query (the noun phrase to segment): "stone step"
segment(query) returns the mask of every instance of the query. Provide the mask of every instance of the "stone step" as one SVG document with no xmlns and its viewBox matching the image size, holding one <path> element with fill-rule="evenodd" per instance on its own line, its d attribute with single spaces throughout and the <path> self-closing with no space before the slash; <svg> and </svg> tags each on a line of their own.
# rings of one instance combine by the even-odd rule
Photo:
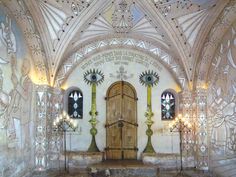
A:
<svg viewBox="0 0 236 177">
<path fill-rule="evenodd" d="M 216 159 L 212 160 L 213 164 L 212 162 L 212 167 L 215 168 L 219 167 L 223 165 L 232 164 L 232 163 L 236 164 L 236 157 L 226 157 L 224 158 Z"/>
<path fill-rule="evenodd" d="M 226 177 L 235 177 L 236 175 L 236 157 L 234 156 L 225 156 L 223 157 L 219 157 L 214 159 L 212 163 L 212 169 L 213 173 L 217 175 L 217 176 Z"/>
<path fill-rule="evenodd" d="M 143 153 L 142 156 L 142 160 L 144 164 L 151 164 L 156 165 L 161 169 L 179 169 L 181 163 L 179 154 L 171 154 L 155 153 L 157 154 L 149 153 Z M 183 156 L 182 161 L 183 165 L 186 169 L 187 166 L 189 168 L 194 167 L 194 158 L 193 156 L 189 156 L 187 157 Z"/>
<path fill-rule="evenodd" d="M 158 173 L 157 177 L 180 177 L 178 176 L 183 177 L 213 177 L 211 173 L 203 171 L 201 171 L 194 169 L 186 169 L 185 171 L 184 169 L 182 173 L 180 173 L 179 169 L 178 171 L 174 170 L 167 170 L 169 171 L 164 170 L 160 170 L 159 175 Z"/>
<path fill-rule="evenodd" d="M 90 173 L 92 176 L 97 177 L 105 177 L 111 175 L 109 176 L 116 177 L 156 177 L 157 175 L 157 169 L 153 168 L 128 168 L 124 169 L 118 168 L 113 168 L 109 169 L 97 169 L 97 172 L 95 173 Z"/>
<path fill-rule="evenodd" d="M 156 177 L 158 172 L 158 170 L 157 166 L 151 165 L 146 165 L 141 162 L 143 161 L 132 160 L 124 161 L 120 160 L 122 161 L 106 161 L 99 164 L 91 165 L 90 168 L 90 173 L 94 175 L 96 177 L 104 177 L 109 175 L 113 177 Z"/>
<path fill-rule="evenodd" d="M 159 171 L 154 170 L 154 167 L 150 172 L 150 169 L 146 168 L 146 170 L 141 169 L 139 170 L 135 169 L 137 170 L 132 169 L 131 171 L 128 167 L 128 169 L 122 169 L 121 171 L 117 171 L 121 169 L 118 168 L 116 169 L 114 168 L 108 170 L 110 174 L 106 174 L 106 169 L 97 169 L 96 173 L 91 174 L 91 169 L 82 169 L 76 168 L 78 169 L 71 169 L 69 173 L 65 173 L 62 171 L 49 170 L 46 172 L 38 172 L 28 177 L 178 177 L 176 176 L 179 172 L 180 171 L 172 170 L 157 170 Z M 194 169 L 187 169 L 182 172 L 185 174 L 185 177 L 215 177 L 217 176 L 213 176 L 209 173 L 202 171 L 201 171 Z"/>
<path fill-rule="evenodd" d="M 236 175 L 236 168 L 235 170 L 236 164 L 232 164 L 229 166 L 219 167 L 214 170 L 214 174 L 217 174 L 218 176 L 225 177 L 232 177 L 230 176 L 235 177 Z"/>
<path fill-rule="evenodd" d="M 55 169 L 42 172 L 35 172 L 29 176 L 26 177 L 91 177 L 90 173 L 89 175 L 89 170 L 86 168 L 77 168 L 75 169 L 70 169 L 69 172 L 65 172 L 62 170 L 57 170 Z"/>
</svg>

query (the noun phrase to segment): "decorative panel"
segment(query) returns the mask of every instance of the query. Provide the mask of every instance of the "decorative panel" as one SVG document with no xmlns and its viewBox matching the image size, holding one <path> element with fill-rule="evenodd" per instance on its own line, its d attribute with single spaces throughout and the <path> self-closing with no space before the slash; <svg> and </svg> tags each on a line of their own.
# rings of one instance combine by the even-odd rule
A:
<svg viewBox="0 0 236 177">
<path fill-rule="evenodd" d="M 211 68 L 209 72 L 208 81 L 209 85 L 208 94 L 208 106 L 209 128 L 209 138 L 211 154 L 210 158 L 212 165 L 210 170 L 216 171 L 220 170 L 221 176 L 236 176 L 236 170 L 232 168 L 235 167 L 236 151 L 236 88 L 236 23 L 234 23 L 225 34 L 219 46 L 213 59 L 211 64 Z M 232 166 L 231 170 L 227 170 L 223 168 L 222 164 L 224 164 L 227 168 Z"/>
<path fill-rule="evenodd" d="M 62 95 L 60 90 L 52 88 L 48 86 L 37 86 L 36 91 L 36 130 L 35 135 L 36 133 L 35 142 L 35 162 L 36 170 L 41 171 L 51 168 L 59 167 L 59 155 L 61 150 L 62 143 L 62 139 L 61 135 L 54 131 L 52 126 L 53 124 L 53 120 L 61 113 L 62 107 Z M 58 162 L 57 164 L 54 163 Z"/>
<path fill-rule="evenodd" d="M 49 103 L 50 94 L 47 93 L 48 87 L 46 86 L 37 86 L 36 91 L 36 117 L 35 136 L 35 164 L 36 170 L 43 171 L 41 170 L 46 170 L 47 166 L 47 150 L 48 146 L 47 137 L 47 122 Z"/>
<path fill-rule="evenodd" d="M 196 149 L 197 155 L 197 166 L 199 169 L 208 170 L 209 164 L 209 151 L 208 134 L 209 130 L 208 129 L 207 108 L 207 90 L 200 88 L 198 89 L 197 89 L 195 97 L 196 103 L 196 119 L 196 131 L 197 141 L 196 139 L 197 145 Z"/>
<path fill-rule="evenodd" d="M 53 122 L 61 113 L 63 108 L 63 93 L 61 89 L 60 89 L 55 88 L 51 90 L 52 95 L 50 101 L 50 110 L 47 122 L 47 126 L 48 130 L 47 132 L 48 142 L 48 164 L 49 168 L 59 168 L 60 166 L 59 162 L 60 154 L 63 149 L 62 146 L 63 144 L 62 139 L 63 141 L 62 133 L 60 132 L 55 131 L 53 127 L 52 128 Z"/>
<path fill-rule="evenodd" d="M 141 51 L 151 55 L 165 65 L 177 78 L 178 82 L 183 89 L 187 87 L 186 81 L 186 77 L 181 66 L 176 61 L 173 56 L 170 55 L 150 42 L 140 40 L 136 40 L 132 38 L 119 38 L 110 38 L 102 40 L 95 41 L 87 45 L 83 45 L 83 47 L 79 49 L 76 53 L 66 59 L 59 70 L 55 83 L 55 85 L 59 87 L 73 70 L 75 66 L 82 62 L 86 56 L 90 55 L 94 52 L 113 48 L 114 49 L 120 48 L 122 47 L 130 49 L 130 48 L 138 50 L 142 49 Z M 102 54 L 94 60 L 83 64 L 82 69 L 86 68 L 90 65 L 94 64 L 97 66 L 104 62 L 104 61 L 108 62 L 114 60 L 120 61 L 120 57 L 127 59 L 125 62 L 136 62 L 144 65 L 147 67 L 152 65 L 153 66 L 160 70 L 160 67 L 156 60 L 149 63 L 143 58 L 149 58 L 143 55 L 137 55 L 133 52 L 128 52 L 121 50 L 114 50 L 114 52 L 107 51 Z M 126 70 L 125 72 L 123 68 L 119 68 L 118 74 L 116 78 L 120 78 L 122 80 L 128 79 L 134 75 L 126 75 Z M 113 74 L 110 76 L 114 76 Z M 117 54 L 120 53 L 120 55 Z"/>
<path fill-rule="evenodd" d="M 193 95 L 192 91 L 183 91 L 182 93 L 181 91 L 179 103 L 180 105 L 180 110 L 179 110 L 185 118 L 191 125 L 191 131 L 189 132 L 184 132 L 183 134 L 182 141 L 183 155 L 188 158 L 184 161 L 184 166 L 196 166 L 196 140 L 196 122 L 197 122 L 196 117 L 194 113 L 195 108 L 194 93 Z"/>
<path fill-rule="evenodd" d="M 0 176 L 9 177 L 22 176 L 31 172 L 34 166 L 34 130 L 33 132 L 35 122 L 33 114 L 34 114 L 33 104 L 34 98 L 34 91 L 33 84 L 29 76 L 31 67 L 31 64 L 27 46 L 24 39 L 24 36 L 17 20 L 7 7 L 6 8 L 5 2 L 0 1 L 0 153 Z M 15 4 L 19 4 L 16 1 Z"/>
</svg>

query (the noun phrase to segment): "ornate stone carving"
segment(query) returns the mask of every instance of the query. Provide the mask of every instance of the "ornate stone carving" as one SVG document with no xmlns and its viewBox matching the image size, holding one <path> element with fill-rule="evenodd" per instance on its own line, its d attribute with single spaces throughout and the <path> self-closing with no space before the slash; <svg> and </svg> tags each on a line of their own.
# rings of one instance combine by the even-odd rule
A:
<svg viewBox="0 0 236 177">
<path fill-rule="evenodd" d="M 18 44 L 24 45 L 23 41 L 20 41 L 18 36 L 14 33 L 18 28 L 15 24 L 15 22 L 8 14 L 0 16 L 4 18 L 0 24 L 0 45 L 1 51 L 0 66 L 1 64 L 0 73 L 0 139 L 1 137 L 0 148 L 1 152 L 0 159 L 0 173 L 4 176 L 18 176 L 29 171 L 32 167 L 33 161 L 32 151 L 33 153 L 33 135 L 31 130 L 33 129 L 33 119 L 31 115 L 31 108 L 32 101 L 33 85 L 28 75 L 31 67 L 29 59 L 24 58 L 20 59 L 18 50 L 20 49 Z"/>
<path fill-rule="evenodd" d="M 133 39 L 131 38 L 126 39 L 122 38 L 113 38 L 105 40 L 100 40 L 93 43 L 89 43 L 88 45 L 85 45 L 77 50 L 78 51 L 65 60 L 60 69 L 57 76 L 56 75 L 55 85 L 60 86 L 63 81 L 72 71 L 76 65 L 80 63 L 88 56 L 89 56 L 95 52 L 100 51 L 102 50 L 100 49 L 106 50 L 104 49 L 114 47 L 116 48 L 117 46 L 121 47 L 134 49 L 145 52 L 145 53 L 149 54 L 154 57 L 155 57 L 162 63 L 166 66 L 178 77 L 177 79 L 179 82 L 182 88 L 186 88 L 187 87 L 186 82 L 186 76 L 184 75 L 182 67 L 174 60 L 174 58 L 163 50 L 156 46 L 151 43 L 145 41 Z"/>
<path fill-rule="evenodd" d="M 37 123 L 35 129 L 35 164 L 36 170 L 43 171 L 41 170 L 46 170 L 48 161 L 47 152 L 48 148 L 47 123 L 47 118 L 50 117 L 49 114 L 49 110 L 50 110 L 49 106 L 50 102 L 50 96 L 52 96 L 48 93 L 48 89 L 50 89 L 46 86 L 37 86 L 36 91 L 36 121 Z"/>
<path fill-rule="evenodd" d="M 59 168 L 59 157 L 62 147 L 62 140 L 61 135 L 57 132 L 53 130 L 53 120 L 57 118 L 57 116 L 61 113 L 63 105 L 62 102 L 63 95 L 60 89 L 54 89 L 50 87 L 46 86 L 40 86 L 38 85 L 36 89 L 36 130 L 35 135 L 36 133 L 35 142 L 35 164 L 36 170 L 41 171 L 45 170 L 48 168 Z"/>
<path fill-rule="evenodd" d="M 197 124 L 196 116 L 194 116 L 195 103 L 194 100 L 194 94 L 190 91 L 184 90 L 179 96 L 180 100 L 179 101 L 179 106 L 180 110 L 179 110 L 182 114 L 191 124 L 191 132 L 184 132 L 183 135 L 183 153 L 185 157 L 186 155 L 186 161 L 184 161 L 184 166 L 187 166 L 194 163 L 193 157 L 197 158 L 196 157 L 196 122 Z"/>
<path fill-rule="evenodd" d="M 48 164 L 49 168 L 59 168 L 60 164 L 60 153 L 62 152 L 63 142 L 63 138 L 61 133 L 57 131 L 54 131 L 53 126 L 53 121 L 62 113 L 64 105 L 63 104 L 63 96 L 64 92 L 61 89 L 57 88 L 53 88 L 51 91 L 52 94 L 50 102 L 50 116 L 48 119 L 47 123 L 47 127 L 48 131 L 47 130 L 48 142 Z"/>
<path fill-rule="evenodd" d="M 235 21 L 236 17 L 236 1 L 230 1 L 219 16 L 218 20 L 215 23 L 210 32 L 204 45 L 204 47 L 201 54 L 201 60 L 198 64 L 197 69 L 198 73 L 197 75 L 198 79 L 197 82 L 197 86 L 200 87 L 205 84 L 206 84 L 207 80 L 207 72 L 210 66 L 216 50 L 222 38 L 225 33 L 229 28 L 231 24 Z"/>
<path fill-rule="evenodd" d="M 112 19 L 112 25 L 116 32 L 119 33 L 125 33 L 129 32 L 133 25 L 133 21 L 132 23 L 133 18 L 130 9 L 130 4 L 125 1 L 127 0 L 118 0 L 115 8 L 116 8 L 113 14 Z"/>
<path fill-rule="evenodd" d="M 208 125 L 209 123 L 207 115 L 207 90 L 205 89 L 198 89 L 195 94 L 196 108 L 195 107 L 196 121 L 196 132 L 195 130 L 197 141 L 196 139 L 197 144 L 196 147 L 197 157 L 196 155 L 197 161 L 197 167 L 200 169 L 204 170 L 208 170 L 209 166 L 209 145 L 208 141 L 209 135 L 209 129 Z"/>
<path fill-rule="evenodd" d="M 124 66 L 120 66 L 119 69 L 119 71 L 116 71 L 117 75 L 115 75 L 112 73 L 110 73 L 110 77 L 113 78 L 115 78 L 119 80 L 126 80 L 133 77 L 133 74 L 127 75 L 127 70 L 126 72 Z"/>
<path fill-rule="evenodd" d="M 7 1 L 3 3 L 10 9 L 10 10 L 14 16 L 19 25 L 26 36 L 26 41 L 28 45 L 31 49 L 36 49 L 35 46 L 37 46 L 37 52 L 32 52 L 34 59 L 36 67 L 35 68 L 37 73 L 40 77 L 38 78 L 38 82 L 45 83 L 48 81 L 46 74 L 47 73 L 45 65 L 45 56 L 43 47 L 40 36 L 39 36 L 38 32 L 34 23 L 34 21 L 30 14 L 28 9 L 25 4 L 22 0 L 17 0 L 16 2 L 14 1 Z M 39 65 L 36 64 L 39 63 Z M 34 67 L 34 66 L 35 65 L 31 66 Z"/>
<path fill-rule="evenodd" d="M 217 159 L 217 156 L 219 156 L 223 159 L 227 159 L 227 156 L 235 154 L 235 138 L 236 116 L 236 76 L 235 78 L 236 72 L 235 62 L 236 60 L 236 46 L 235 42 L 236 40 L 235 25 L 236 23 L 234 22 L 233 26 L 231 26 L 221 42 L 217 49 L 216 54 L 211 64 L 211 68 L 209 72 L 208 80 L 209 84 L 208 99 L 208 111 L 210 130 L 210 139 L 212 154 L 212 160 Z"/>
</svg>

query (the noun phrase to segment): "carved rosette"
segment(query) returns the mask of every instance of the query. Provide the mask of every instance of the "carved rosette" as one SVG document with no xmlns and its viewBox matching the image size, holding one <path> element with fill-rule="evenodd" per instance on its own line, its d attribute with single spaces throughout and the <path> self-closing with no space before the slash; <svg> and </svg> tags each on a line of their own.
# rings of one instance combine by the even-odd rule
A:
<svg viewBox="0 0 236 177">
<path fill-rule="evenodd" d="M 130 4 L 128 4 L 125 0 L 121 0 L 117 5 L 112 17 L 112 25 L 116 32 L 119 33 L 128 33 L 133 26 L 133 17 L 130 10 Z"/>
</svg>

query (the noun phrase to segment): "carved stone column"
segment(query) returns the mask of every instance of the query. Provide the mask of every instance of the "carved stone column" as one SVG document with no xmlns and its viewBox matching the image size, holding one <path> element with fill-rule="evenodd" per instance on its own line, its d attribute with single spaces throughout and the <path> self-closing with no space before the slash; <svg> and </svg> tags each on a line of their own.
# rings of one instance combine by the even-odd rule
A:
<svg viewBox="0 0 236 177">
<path fill-rule="evenodd" d="M 48 147 L 47 126 L 47 119 L 49 115 L 49 110 L 50 94 L 48 91 L 50 88 L 47 86 L 41 85 L 37 85 L 36 88 L 35 107 L 36 107 L 35 136 L 35 167 L 37 171 L 41 171 L 46 170 L 47 166 L 47 151 Z"/>
<path fill-rule="evenodd" d="M 35 106 L 36 110 L 35 133 L 35 167 L 37 171 L 41 171 L 45 170 L 50 167 L 51 167 L 50 162 L 54 159 L 55 161 L 55 157 L 58 161 L 59 160 L 60 148 L 62 144 L 61 143 L 61 139 L 59 135 L 55 134 L 55 132 L 53 132 L 52 125 L 53 120 L 54 120 L 61 111 L 62 107 L 62 91 L 57 89 L 54 89 L 48 86 L 42 85 L 36 85 L 36 92 L 35 101 L 36 105 Z"/>
<path fill-rule="evenodd" d="M 183 133 L 182 142 L 183 156 L 185 157 L 184 160 L 184 166 L 187 167 L 191 167 L 196 166 L 194 158 L 195 152 L 196 147 L 195 146 L 196 139 L 195 132 L 195 124 L 196 122 L 194 114 L 194 109 L 193 109 L 195 104 L 194 101 L 194 99 L 192 91 L 189 91 L 185 90 L 179 94 L 179 105 L 180 110 L 179 111 L 188 121 L 191 125 L 191 131 L 189 132 L 185 132 Z"/>
<path fill-rule="evenodd" d="M 207 90 L 202 88 L 198 88 L 196 91 L 195 96 L 196 106 L 195 110 L 196 118 L 196 137 L 197 135 L 196 144 L 196 150 L 197 164 L 197 168 L 204 170 L 208 170 L 209 164 L 209 145 L 208 138 L 209 140 L 208 133 L 209 133 L 208 128 L 207 109 Z"/>
<path fill-rule="evenodd" d="M 59 88 L 52 88 L 54 89 L 50 89 L 50 94 L 52 94 L 50 98 L 49 107 L 50 105 L 50 110 L 48 118 L 47 124 L 48 148 L 48 164 L 49 168 L 58 168 L 60 165 L 60 153 L 63 149 L 63 138 L 61 132 L 55 131 L 54 132 L 53 126 L 53 122 L 61 113 L 63 109 L 63 99 L 64 91 Z"/>
</svg>

